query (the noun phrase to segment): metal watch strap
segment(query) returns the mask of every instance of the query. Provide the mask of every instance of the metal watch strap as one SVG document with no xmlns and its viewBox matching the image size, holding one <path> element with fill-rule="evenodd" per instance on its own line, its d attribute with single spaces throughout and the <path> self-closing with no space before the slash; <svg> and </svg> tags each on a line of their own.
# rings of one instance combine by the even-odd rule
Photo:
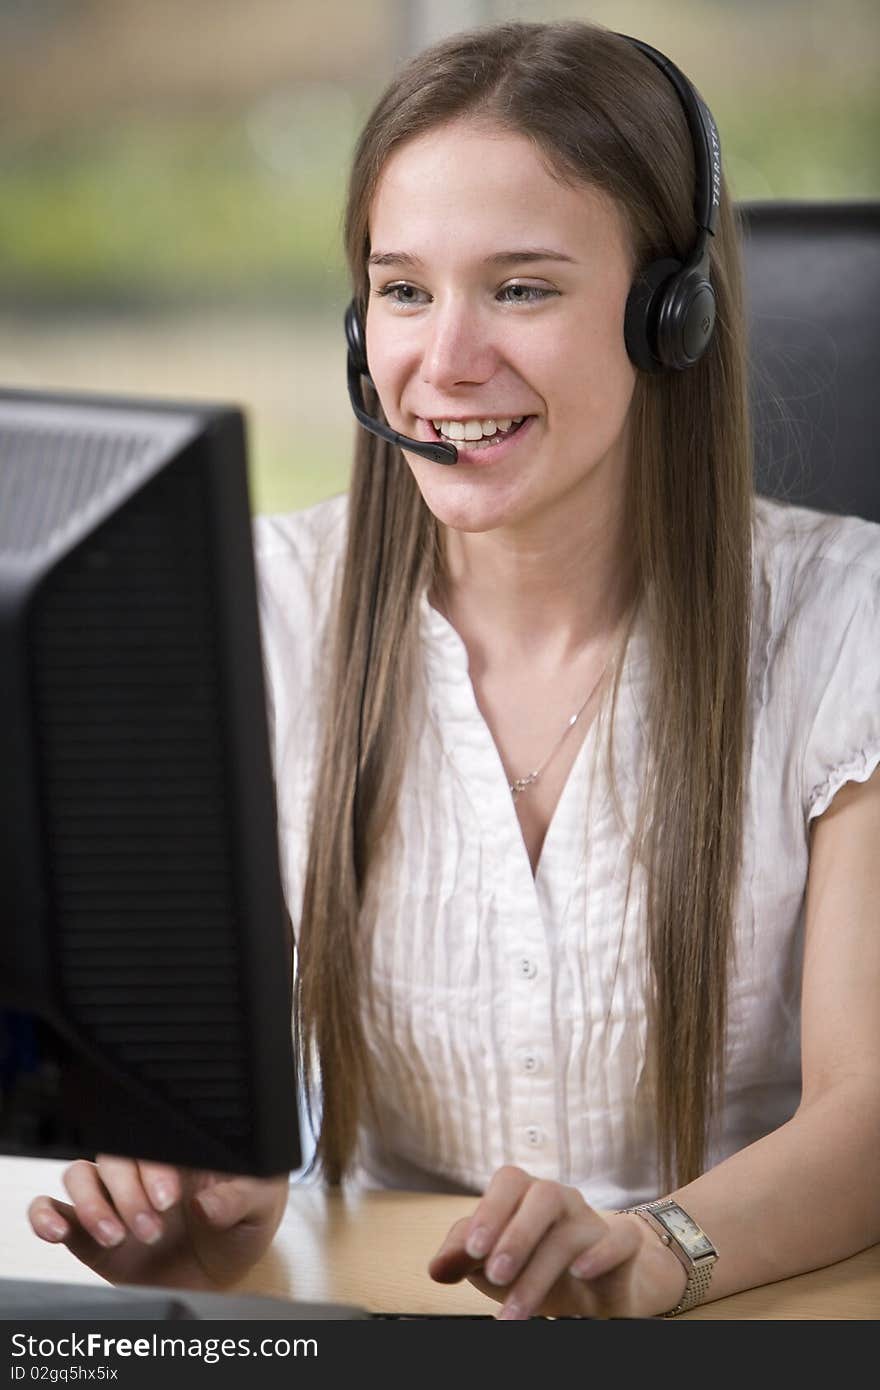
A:
<svg viewBox="0 0 880 1390">
<path fill-rule="evenodd" d="M 678 1315 L 703 1302 L 708 1291 L 712 1276 L 714 1264 L 714 1260 L 699 1263 L 692 1263 L 689 1270 L 686 1285 L 680 1302 L 673 1308 L 662 1314 L 663 1317 L 670 1318 Z"/>
<path fill-rule="evenodd" d="M 695 1261 L 677 1240 L 654 1216 L 654 1210 L 670 1204 L 670 1199 L 662 1199 L 622 1210 L 620 1214 L 636 1214 L 643 1218 L 659 1238 L 676 1256 L 686 1271 L 687 1279 L 683 1293 L 677 1305 L 660 1316 L 668 1318 L 676 1316 L 703 1302 L 710 1286 L 714 1265 L 717 1259 L 717 1251 L 708 1257 Z"/>
</svg>

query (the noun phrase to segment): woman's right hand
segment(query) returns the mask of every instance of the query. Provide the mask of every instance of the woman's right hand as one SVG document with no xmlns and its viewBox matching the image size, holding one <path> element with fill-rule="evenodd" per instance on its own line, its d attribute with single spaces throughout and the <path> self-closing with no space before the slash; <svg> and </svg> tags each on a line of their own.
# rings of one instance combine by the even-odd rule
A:
<svg viewBox="0 0 880 1390">
<path fill-rule="evenodd" d="M 288 1176 L 264 1179 L 197 1171 L 100 1154 L 95 1164 L 80 1159 L 64 1171 L 63 1182 L 72 1204 L 43 1195 L 32 1200 L 27 1213 L 33 1230 L 41 1239 L 66 1246 L 79 1259 L 113 1284 L 137 1284 L 199 1289 L 221 1289 L 235 1283 L 268 1250 L 283 1215 L 288 1195 Z"/>
</svg>

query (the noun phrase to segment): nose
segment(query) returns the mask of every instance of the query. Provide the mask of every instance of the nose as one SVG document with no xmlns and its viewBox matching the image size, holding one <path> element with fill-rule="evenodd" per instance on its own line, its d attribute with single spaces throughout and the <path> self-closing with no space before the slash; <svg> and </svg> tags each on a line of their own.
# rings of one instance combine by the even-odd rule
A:
<svg viewBox="0 0 880 1390">
<path fill-rule="evenodd" d="M 484 382 L 494 374 L 497 361 L 497 351 L 491 340 L 487 325 L 481 322 L 481 314 L 463 297 L 440 305 L 436 303 L 426 322 L 421 371 L 422 381 L 438 390 Z"/>
</svg>

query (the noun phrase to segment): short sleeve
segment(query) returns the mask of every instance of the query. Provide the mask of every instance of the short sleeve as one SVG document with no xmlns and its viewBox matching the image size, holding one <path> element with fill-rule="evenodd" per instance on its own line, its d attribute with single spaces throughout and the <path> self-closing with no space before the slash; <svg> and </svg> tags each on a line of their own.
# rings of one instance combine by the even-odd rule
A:
<svg viewBox="0 0 880 1390">
<path fill-rule="evenodd" d="M 806 665 L 811 672 L 813 718 L 805 743 L 803 768 L 805 800 L 808 820 L 823 814 L 844 782 L 865 782 L 880 763 L 880 527 L 864 525 L 859 553 L 850 560 L 824 557 L 816 564 L 819 571 L 812 609 L 815 613 L 814 636 L 804 652 Z"/>
</svg>

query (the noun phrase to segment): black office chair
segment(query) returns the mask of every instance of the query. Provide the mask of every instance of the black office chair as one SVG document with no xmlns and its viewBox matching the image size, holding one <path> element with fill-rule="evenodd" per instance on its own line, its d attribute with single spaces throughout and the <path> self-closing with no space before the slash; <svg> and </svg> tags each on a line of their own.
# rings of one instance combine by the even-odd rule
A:
<svg viewBox="0 0 880 1390">
<path fill-rule="evenodd" d="M 741 203 L 756 461 L 757 492 L 823 511 L 880 519 L 880 200 L 842 202 L 753 202 Z"/>
</svg>

